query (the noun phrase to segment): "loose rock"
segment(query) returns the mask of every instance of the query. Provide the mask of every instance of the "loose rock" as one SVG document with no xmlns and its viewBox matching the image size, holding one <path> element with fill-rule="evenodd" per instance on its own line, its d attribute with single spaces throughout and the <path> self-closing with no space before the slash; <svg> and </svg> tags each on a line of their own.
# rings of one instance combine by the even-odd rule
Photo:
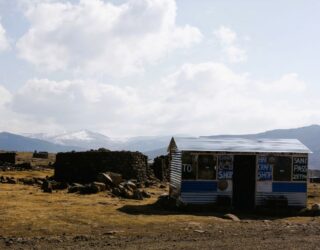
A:
<svg viewBox="0 0 320 250">
<path fill-rule="evenodd" d="M 105 191 L 106 189 L 106 184 L 105 184 L 101 182 L 93 182 L 93 186 L 94 185 L 99 188 L 99 191 Z"/>
<path fill-rule="evenodd" d="M 225 214 L 223 217 L 227 219 L 231 219 L 230 220 L 239 222 L 240 220 L 236 215 L 232 214 Z"/>
<path fill-rule="evenodd" d="M 43 192 L 48 193 L 52 193 L 52 189 L 53 190 L 51 182 L 47 181 L 45 181 L 44 183 L 43 181 L 42 188 Z"/>
<path fill-rule="evenodd" d="M 314 211 L 320 211 L 320 204 L 313 204 L 311 210 Z"/>
</svg>

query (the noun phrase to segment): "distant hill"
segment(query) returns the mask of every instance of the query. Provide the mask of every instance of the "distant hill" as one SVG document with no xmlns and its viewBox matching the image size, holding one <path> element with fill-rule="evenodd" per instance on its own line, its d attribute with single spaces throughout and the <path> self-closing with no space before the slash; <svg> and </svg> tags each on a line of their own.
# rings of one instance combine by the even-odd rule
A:
<svg viewBox="0 0 320 250">
<path fill-rule="evenodd" d="M 166 155 L 167 153 L 167 147 L 162 148 L 148 151 L 144 151 L 143 153 L 148 156 L 149 159 L 153 159 L 157 157 L 158 156 L 162 155 Z"/>
<path fill-rule="evenodd" d="M 1 132 L 0 135 L 0 150 L 15 151 L 31 151 L 31 152 L 35 150 L 39 151 L 58 152 L 67 151 L 78 150 L 82 150 L 82 148 L 75 146 L 67 146 L 56 144 L 46 141 L 27 137 L 6 132 Z"/>
<path fill-rule="evenodd" d="M 172 136 L 145 136 L 143 137 L 134 137 L 130 138 L 122 144 L 123 145 L 121 146 L 127 150 L 137 150 L 143 152 L 156 151 L 160 149 L 158 148 L 167 148 L 167 147 Z"/>
<path fill-rule="evenodd" d="M 112 150 L 120 150 L 139 151 L 147 154 L 152 159 L 159 154 L 166 153 L 166 149 L 159 151 L 159 147 L 166 148 L 172 136 L 142 136 L 134 137 L 123 139 L 113 139 L 109 137 L 102 134 L 86 130 L 80 130 L 67 133 L 55 135 L 50 135 L 41 133 L 35 134 L 25 134 L 25 136 L 42 140 L 48 141 L 52 143 L 66 146 L 70 146 L 75 145 L 82 148 L 87 150 L 92 149 L 97 149 L 103 147 Z M 154 151 L 153 153 L 150 151 Z"/>
<path fill-rule="evenodd" d="M 150 136 L 134 137 L 120 140 L 114 139 L 98 133 L 83 130 L 59 135 L 29 134 L 26 136 L 21 136 L 9 133 L 0 133 L 0 149 L 11 150 L 24 151 L 43 150 L 51 152 L 78 150 L 98 149 L 100 147 L 104 147 L 113 150 L 121 150 L 140 151 L 147 155 L 151 159 L 167 153 L 167 147 L 172 136 Z M 310 168 L 315 169 L 320 169 L 320 125 L 310 125 L 312 126 L 290 129 L 277 129 L 255 134 L 233 135 L 218 135 L 204 136 L 211 138 L 236 137 L 252 139 L 269 138 L 298 139 L 314 152 L 310 156 Z"/>
<path fill-rule="evenodd" d="M 71 146 L 75 145 L 78 147 L 85 149 L 91 149 L 106 148 L 112 150 L 119 148 L 119 142 L 112 139 L 102 134 L 85 130 L 81 130 L 75 131 L 69 133 L 65 133 L 56 135 L 49 135 L 41 133 L 42 134 L 26 134 L 27 138 L 28 137 L 44 140 L 55 144 L 67 146 Z"/>
</svg>

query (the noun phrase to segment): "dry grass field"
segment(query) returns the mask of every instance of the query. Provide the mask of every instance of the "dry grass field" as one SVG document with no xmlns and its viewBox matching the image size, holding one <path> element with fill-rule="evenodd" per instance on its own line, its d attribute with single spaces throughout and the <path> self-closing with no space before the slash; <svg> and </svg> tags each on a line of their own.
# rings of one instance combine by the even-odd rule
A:
<svg viewBox="0 0 320 250">
<path fill-rule="evenodd" d="M 320 248 L 320 219 L 316 217 L 265 217 L 239 214 L 240 222 L 224 219 L 222 214 L 214 212 L 186 212 L 161 208 L 155 204 L 159 195 L 167 190 L 156 187 L 148 189 L 153 197 L 141 201 L 121 199 L 104 192 L 91 195 L 68 194 L 67 191 L 55 191 L 51 193 L 43 193 L 38 187 L 19 184 L 0 184 L 0 248 L 23 249 L 162 249 L 211 249 L 216 248 L 239 249 L 285 249 Z M 0 172 L 0 175 L 16 177 L 44 177 L 53 175 L 53 170 L 41 170 L 37 171 L 10 171 Z M 309 184 L 309 205 L 320 201 L 320 184 Z"/>
</svg>

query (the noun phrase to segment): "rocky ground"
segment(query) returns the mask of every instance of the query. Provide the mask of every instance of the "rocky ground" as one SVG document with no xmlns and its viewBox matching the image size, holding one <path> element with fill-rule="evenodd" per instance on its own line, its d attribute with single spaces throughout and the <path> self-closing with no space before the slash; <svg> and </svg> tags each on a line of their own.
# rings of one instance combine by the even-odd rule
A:
<svg viewBox="0 0 320 250">
<path fill-rule="evenodd" d="M 168 189 L 158 184 L 145 189 L 152 195 L 149 199 L 136 200 L 113 196 L 106 192 L 100 192 L 96 194 L 84 195 L 76 193 L 70 193 L 66 190 L 55 190 L 51 193 L 45 193 L 36 185 L 31 185 L 0 183 L 0 249 L 174 249 L 214 249 L 218 248 L 229 249 L 319 249 L 320 231 L 320 217 L 306 216 L 293 216 L 273 217 L 243 214 L 236 214 L 237 217 L 230 216 L 226 217 L 223 212 L 216 212 L 209 210 L 202 212 L 190 210 L 186 211 L 177 210 L 161 207 L 157 201 L 159 196 Z M 7 171 L 0 174 L 6 177 L 21 178 L 43 178 L 50 175 L 52 170 L 43 170 L 39 171 Z M 309 189 L 309 206 L 320 201 L 319 194 L 320 184 L 310 184 Z"/>
<path fill-rule="evenodd" d="M 239 222 L 223 221 L 218 221 L 209 217 L 207 222 L 198 222 L 194 220 L 169 224 L 162 223 L 157 225 L 147 224 L 140 227 L 130 226 L 124 227 L 119 230 L 109 230 L 106 228 L 102 228 L 97 231 L 93 231 L 88 234 L 72 235 L 58 235 L 27 237 L 0 237 L 0 247 L 4 248 L 7 247 L 13 249 L 174 249 L 216 249 L 218 248 L 227 249 L 319 249 L 320 229 L 319 219 L 315 219 L 305 220 L 301 222 L 262 220 L 243 220 Z"/>
</svg>

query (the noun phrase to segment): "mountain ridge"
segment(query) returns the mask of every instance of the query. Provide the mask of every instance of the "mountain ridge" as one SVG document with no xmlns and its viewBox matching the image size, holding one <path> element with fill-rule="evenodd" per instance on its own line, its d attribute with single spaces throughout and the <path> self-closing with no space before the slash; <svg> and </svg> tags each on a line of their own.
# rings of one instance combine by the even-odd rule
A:
<svg viewBox="0 0 320 250">
<path fill-rule="evenodd" d="M 1 150 L 12 151 L 36 151 L 34 150 L 41 151 L 56 152 L 65 151 L 80 150 L 84 150 L 80 147 L 76 146 L 67 146 L 55 144 L 47 141 L 34 138 L 30 138 L 25 136 L 15 134 L 7 132 L 0 132 L 0 148 Z"/>
<path fill-rule="evenodd" d="M 46 140 L 34 141 L 32 143 L 40 143 L 41 147 L 34 149 L 36 145 L 32 146 L 29 151 L 34 150 L 38 150 L 53 151 L 49 149 L 54 149 L 53 152 L 64 151 L 97 149 L 103 147 L 112 150 L 121 150 L 140 151 L 147 155 L 152 159 L 159 155 L 166 154 L 167 147 L 172 136 L 141 136 L 129 138 L 122 140 L 113 139 L 105 135 L 87 130 L 82 130 L 64 134 L 47 136 L 44 134 L 39 134 L 33 135 L 34 137 L 47 138 Z M 239 135 L 235 134 L 230 135 L 216 135 L 202 136 L 200 137 L 215 138 L 224 138 L 237 137 L 251 139 L 256 139 L 267 138 L 271 139 L 275 138 L 282 139 L 298 139 L 309 148 L 314 153 L 310 155 L 310 166 L 316 169 L 320 169 L 320 125 L 313 124 L 313 125 L 303 127 L 287 129 L 276 129 L 254 134 L 243 134 Z M 0 149 L 21 150 L 20 145 L 14 145 L 15 140 L 4 143 L 3 138 L 3 133 L 6 133 L 10 135 L 16 135 L 8 132 L 2 132 L 0 135 Z M 24 139 L 28 138 L 38 140 L 37 138 L 24 137 Z M 26 150 L 25 146 L 22 150 Z M 42 144 L 45 143 L 52 143 L 50 144 Z"/>
</svg>

